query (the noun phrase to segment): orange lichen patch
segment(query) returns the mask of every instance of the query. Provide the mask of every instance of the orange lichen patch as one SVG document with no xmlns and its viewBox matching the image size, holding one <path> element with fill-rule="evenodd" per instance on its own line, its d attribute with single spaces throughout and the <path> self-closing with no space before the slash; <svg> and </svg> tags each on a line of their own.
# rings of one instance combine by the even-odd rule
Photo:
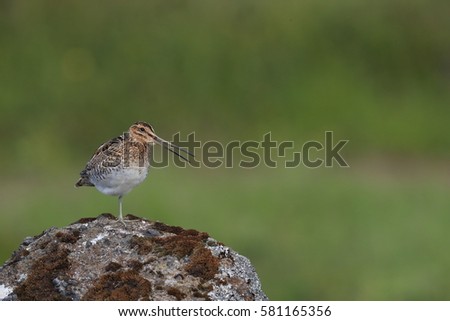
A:
<svg viewBox="0 0 450 321">
<path fill-rule="evenodd" d="M 186 296 L 187 295 L 178 289 L 174 287 L 170 287 L 167 289 L 167 293 L 172 296 L 173 296 L 179 301 L 185 298 Z"/>
<path fill-rule="evenodd" d="M 212 279 L 218 271 L 219 263 L 219 259 L 216 257 L 214 257 L 209 249 L 202 247 L 197 247 L 193 252 L 190 258 L 190 262 L 186 265 L 185 270 L 190 274 L 195 277 L 199 277 L 206 281 Z"/>
<path fill-rule="evenodd" d="M 145 219 L 139 217 L 131 214 L 127 214 L 124 218 L 128 220 L 141 220 L 145 221 Z"/>
<path fill-rule="evenodd" d="M 68 243 L 73 244 L 77 242 L 77 241 L 80 237 L 80 231 L 76 230 L 72 231 L 68 231 L 66 232 L 60 231 L 55 234 L 56 238 L 60 241 L 64 243 Z"/>
<path fill-rule="evenodd" d="M 52 240 L 49 239 L 45 240 L 41 242 L 40 241 L 39 248 L 41 249 L 45 249 L 47 246 L 51 241 Z"/>
<path fill-rule="evenodd" d="M 162 237 L 157 237 L 153 239 L 155 243 L 162 246 L 165 250 L 165 254 L 169 253 L 181 258 L 185 256 L 190 256 L 196 247 L 204 247 L 204 241 L 210 236 L 206 233 L 200 232 L 193 230 L 184 230 L 177 235 Z"/>
<path fill-rule="evenodd" d="M 191 236 L 196 237 L 202 240 L 202 241 L 206 241 L 208 239 L 209 235 L 205 232 L 200 232 L 196 230 L 190 229 L 186 230 L 180 233 L 180 236 Z"/>
<path fill-rule="evenodd" d="M 10 265 L 15 263 L 21 260 L 25 257 L 29 255 L 30 253 L 29 251 L 24 248 L 20 249 L 19 247 L 19 250 L 15 251 L 12 256 L 11 259 L 4 265 Z"/>
<path fill-rule="evenodd" d="M 157 230 L 174 234 L 179 234 L 186 230 L 178 226 L 170 226 L 160 222 L 155 222 L 154 224 L 154 228 Z"/>
<path fill-rule="evenodd" d="M 137 251 L 139 255 L 145 255 L 151 252 L 153 248 L 153 239 L 149 237 L 147 237 L 133 236 L 130 241 L 130 247 L 132 248 L 137 247 Z"/>
<path fill-rule="evenodd" d="M 171 237 L 155 238 L 155 243 L 159 245 L 164 249 L 161 253 L 161 255 L 166 255 L 170 254 L 174 255 L 179 258 L 190 255 L 195 247 L 198 245 L 198 240 L 193 239 L 181 238 L 177 236 L 169 236 Z"/>
<path fill-rule="evenodd" d="M 124 301 L 144 300 L 148 300 L 151 292 L 151 282 L 141 276 L 135 271 L 131 270 L 129 271 L 121 271 L 105 274 L 98 279 L 82 298 L 82 300 L 101 300 Z"/>
<path fill-rule="evenodd" d="M 138 272 L 142 269 L 144 264 L 136 260 L 131 260 L 133 261 L 129 261 L 127 265 L 128 267 L 137 272 Z"/>
<path fill-rule="evenodd" d="M 31 253 L 27 250 L 25 249 L 21 249 L 23 250 L 19 251 L 17 255 L 18 255 L 22 258 L 27 256 Z"/>
<path fill-rule="evenodd" d="M 27 279 L 14 290 L 19 300 L 70 300 L 70 298 L 64 296 L 58 292 L 53 283 L 53 280 L 59 276 L 64 274 L 69 269 L 70 265 L 68 258 L 69 251 L 63 248 L 58 244 L 53 244 L 53 248 L 47 252 L 50 253 L 34 262 L 31 269 L 32 273 L 28 275 Z"/>
<path fill-rule="evenodd" d="M 232 286 L 241 295 L 245 301 L 250 301 L 254 300 L 254 294 L 248 291 L 248 288 L 246 282 L 242 279 L 235 277 L 230 277 L 230 278 L 225 279 L 223 284 L 227 284 Z"/>
<path fill-rule="evenodd" d="M 114 272 L 122 268 L 122 267 L 119 263 L 115 262 L 111 262 L 106 265 L 105 270 L 107 272 Z"/>
</svg>

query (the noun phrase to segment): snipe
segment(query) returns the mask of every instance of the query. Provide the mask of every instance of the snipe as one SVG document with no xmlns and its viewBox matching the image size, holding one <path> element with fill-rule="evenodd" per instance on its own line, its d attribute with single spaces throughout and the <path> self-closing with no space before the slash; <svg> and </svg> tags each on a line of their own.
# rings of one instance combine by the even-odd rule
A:
<svg viewBox="0 0 450 321">
<path fill-rule="evenodd" d="M 80 174 L 80 178 L 75 185 L 76 187 L 87 186 L 94 186 L 101 192 L 108 195 L 118 196 L 119 202 L 119 220 L 123 222 L 122 209 L 122 197 L 129 192 L 137 185 L 143 182 L 147 175 L 150 166 L 149 159 L 149 154 L 153 145 L 156 143 L 161 145 L 183 159 L 189 162 L 188 158 L 180 154 L 182 152 L 188 155 L 195 156 L 187 150 L 179 147 L 157 136 L 152 126 L 145 122 L 140 121 L 131 125 L 128 131 L 120 136 L 112 139 L 100 146 L 87 163 L 85 168 Z"/>
</svg>

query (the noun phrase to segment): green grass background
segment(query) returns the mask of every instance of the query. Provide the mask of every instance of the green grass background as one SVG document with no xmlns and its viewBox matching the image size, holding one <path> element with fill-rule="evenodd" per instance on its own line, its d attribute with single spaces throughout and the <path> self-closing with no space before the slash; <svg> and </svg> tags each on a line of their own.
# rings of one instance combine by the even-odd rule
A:
<svg viewBox="0 0 450 321">
<path fill-rule="evenodd" d="M 265 292 L 272 300 L 450 300 L 450 258 L 448 254 L 450 214 L 449 122 L 450 118 L 450 26 L 448 1 L 328 1 L 132 1 L 5 1 L 0 2 L 0 181 L 0 262 L 6 260 L 25 236 L 38 234 L 49 226 L 64 226 L 80 218 L 107 212 L 117 213 L 117 200 L 90 189 L 75 189 L 73 185 L 86 161 L 99 144 L 127 129 L 136 119 L 150 122 L 160 136 L 168 139 L 179 130 L 184 136 L 193 131 L 200 141 L 260 140 L 270 130 L 274 139 L 294 141 L 297 151 L 308 140 L 323 141 L 324 131 L 333 131 L 336 139 L 350 139 L 342 153 L 350 168 L 287 169 L 279 164 L 278 168 L 177 168 L 153 169 L 148 180 L 123 199 L 126 212 L 171 224 L 204 231 L 250 258 L 260 276 Z"/>
</svg>

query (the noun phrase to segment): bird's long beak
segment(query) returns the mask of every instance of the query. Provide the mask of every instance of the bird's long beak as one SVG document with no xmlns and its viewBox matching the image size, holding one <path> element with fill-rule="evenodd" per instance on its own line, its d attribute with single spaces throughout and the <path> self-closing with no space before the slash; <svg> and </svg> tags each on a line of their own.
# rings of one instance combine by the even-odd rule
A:
<svg viewBox="0 0 450 321">
<path fill-rule="evenodd" d="M 178 156 L 188 162 L 190 162 L 189 159 L 182 155 L 181 156 L 181 152 L 182 152 L 193 157 L 195 155 L 188 150 L 184 148 L 182 148 L 163 139 L 155 135 L 154 134 L 153 138 L 155 141 L 157 143 Z"/>
</svg>

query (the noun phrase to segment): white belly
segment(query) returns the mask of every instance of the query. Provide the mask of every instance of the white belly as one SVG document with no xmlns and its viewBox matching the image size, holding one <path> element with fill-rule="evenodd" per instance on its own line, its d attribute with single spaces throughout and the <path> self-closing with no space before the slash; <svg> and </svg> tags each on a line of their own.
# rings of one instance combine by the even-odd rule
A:
<svg viewBox="0 0 450 321">
<path fill-rule="evenodd" d="M 127 167 L 129 168 L 124 168 L 118 171 L 114 171 L 105 175 L 102 179 L 97 180 L 93 181 L 96 188 L 101 192 L 105 194 L 115 196 L 124 195 L 131 191 L 135 186 L 143 182 L 147 175 L 148 171 L 148 167 Z"/>
</svg>

